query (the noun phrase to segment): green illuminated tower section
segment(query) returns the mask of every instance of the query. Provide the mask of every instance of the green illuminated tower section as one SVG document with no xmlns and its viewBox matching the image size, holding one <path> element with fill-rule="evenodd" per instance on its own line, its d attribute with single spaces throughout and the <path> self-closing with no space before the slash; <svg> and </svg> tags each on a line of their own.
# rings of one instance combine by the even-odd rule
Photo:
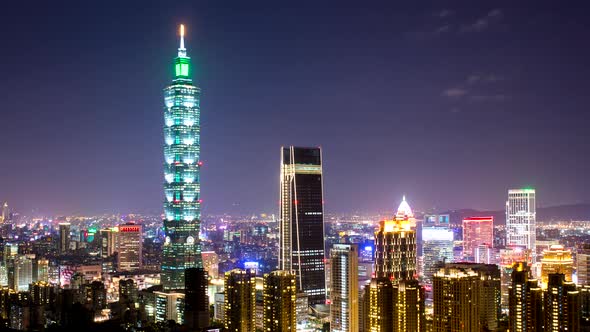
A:
<svg viewBox="0 0 590 332">
<path fill-rule="evenodd" d="M 200 88 L 194 85 L 191 78 L 192 71 L 190 59 L 187 55 L 184 45 L 184 26 L 180 25 L 180 45 L 177 56 L 174 61 L 174 78 L 171 84 L 164 89 L 165 104 L 164 113 L 164 152 L 165 162 L 164 166 L 165 214 L 164 224 L 165 240 L 163 247 L 161 282 L 165 291 L 170 290 L 181 290 L 185 288 L 184 279 L 184 273 L 187 268 L 202 267 L 201 252 L 199 240 L 201 203 L 200 194 L 200 104 Z"/>
</svg>

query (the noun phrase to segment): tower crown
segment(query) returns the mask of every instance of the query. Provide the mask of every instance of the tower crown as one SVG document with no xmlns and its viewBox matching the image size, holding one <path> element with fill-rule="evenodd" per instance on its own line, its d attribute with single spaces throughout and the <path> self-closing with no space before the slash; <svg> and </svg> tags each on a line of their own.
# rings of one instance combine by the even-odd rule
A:
<svg viewBox="0 0 590 332">
<path fill-rule="evenodd" d="M 174 79 L 186 79 L 190 80 L 191 69 L 190 58 L 187 54 L 184 41 L 185 31 L 185 27 L 182 23 L 179 28 L 180 40 L 180 44 L 178 50 L 178 55 L 175 59 L 174 64 L 175 74 Z"/>
</svg>

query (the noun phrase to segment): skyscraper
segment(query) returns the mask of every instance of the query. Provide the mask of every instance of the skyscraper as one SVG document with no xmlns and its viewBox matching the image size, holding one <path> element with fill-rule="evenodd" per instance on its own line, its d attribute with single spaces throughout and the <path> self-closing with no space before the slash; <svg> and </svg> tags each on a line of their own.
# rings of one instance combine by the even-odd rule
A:
<svg viewBox="0 0 590 332">
<path fill-rule="evenodd" d="M 580 331 L 580 310 L 581 306 L 580 299 L 580 295 L 574 283 L 565 281 L 565 276 L 559 272 L 555 274 L 549 274 L 548 279 L 548 287 L 544 294 L 544 331 L 551 332 L 574 331 Z"/>
<path fill-rule="evenodd" d="M 576 258 L 576 267 L 578 281 L 578 285 L 590 285 L 590 244 L 584 243 L 578 245 L 577 249 Z"/>
<path fill-rule="evenodd" d="M 334 244 L 330 252 L 331 262 L 331 288 L 330 292 L 331 306 L 331 322 L 330 329 L 334 332 L 356 332 L 359 330 L 358 283 L 358 246 L 353 244 Z"/>
<path fill-rule="evenodd" d="M 118 226 L 117 241 L 117 271 L 132 271 L 141 269 L 142 265 L 142 245 L 143 241 L 142 236 L 142 226 L 134 224 L 126 224 Z"/>
<path fill-rule="evenodd" d="M 200 330 L 209 326 L 209 299 L 207 294 L 208 282 L 208 273 L 202 268 L 190 268 L 185 270 L 185 297 L 184 320 L 185 323 L 190 330 Z"/>
<path fill-rule="evenodd" d="M 433 332 L 440 332 L 463 331 L 480 331 L 481 326 L 480 321 L 480 306 L 479 277 L 477 273 L 471 269 L 453 268 L 441 268 L 433 277 L 433 304 L 434 308 L 433 325 Z"/>
<path fill-rule="evenodd" d="M 235 269 L 225 273 L 224 288 L 224 323 L 226 330 L 236 332 L 255 331 L 255 307 L 256 303 L 255 276 L 250 270 L 245 270 Z"/>
<path fill-rule="evenodd" d="M 479 262 L 477 252 L 481 245 L 486 246 L 490 248 L 493 247 L 493 217 L 471 217 L 463 219 L 463 256 L 465 260 L 473 262 Z"/>
<path fill-rule="evenodd" d="M 508 200 L 506 203 L 506 233 L 507 245 L 515 245 L 524 246 L 532 251 L 533 259 L 535 263 L 536 249 L 535 243 L 536 241 L 536 196 L 535 189 L 530 189 L 511 189 L 508 193 Z"/>
<path fill-rule="evenodd" d="M 397 215 L 393 220 L 385 220 L 381 222 L 379 230 L 375 234 L 375 265 L 376 277 L 380 278 L 385 277 L 393 280 L 408 279 L 412 279 L 416 273 L 416 232 L 411 229 L 411 224 L 407 218 L 399 217 L 403 211 L 401 211 L 407 204 L 404 198 Z"/>
<path fill-rule="evenodd" d="M 184 269 L 195 267 L 202 267 L 199 239 L 201 203 L 200 194 L 200 88 L 193 85 L 191 64 L 184 45 L 184 26 L 180 25 L 180 45 L 177 56 L 174 61 L 174 78 L 171 84 L 164 89 L 164 136 L 165 140 L 164 149 L 164 189 L 166 199 L 164 205 L 165 216 L 164 223 L 165 241 L 163 249 L 161 281 L 165 290 L 184 289 Z"/>
<path fill-rule="evenodd" d="M 389 332 L 393 331 L 393 315 L 394 307 L 393 288 L 391 282 L 388 278 L 373 278 L 370 284 L 364 289 L 366 290 L 365 301 L 368 301 L 368 316 L 366 326 L 366 330 L 370 332 Z"/>
<path fill-rule="evenodd" d="M 453 232 L 449 227 L 441 226 L 428 226 L 424 225 L 422 228 L 422 266 L 421 271 L 427 283 L 431 284 L 432 277 L 437 270 L 437 266 L 441 263 L 448 263 L 453 261 L 453 238 L 454 240 Z"/>
<path fill-rule="evenodd" d="M 326 287 L 324 239 L 323 193 L 322 170 L 322 154 L 320 148 L 307 148 L 290 146 L 281 148 L 280 205 L 280 215 L 279 234 L 280 238 L 279 255 L 279 266 L 281 270 L 292 271 L 296 273 L 298 290 L 307 293 L 310 305 L 325 304 L 326 296 Z"/>
<path fill-rule="evenodd" d="M 425 323 L 424 319 L 425 309 L 424 303 L 425 299 L 425 289 L 420 285 L 416 279 L 405 279 L 394 282 L 393 289 L 393 300 L 394 304 L 393 311 L 393 332 L 418 332 L 425 331 Z"/>
<path fill-rule="evenodd" d="M 59 226 L 59 236 L 60 240 L 59 247 L 59 252 L 60 254 L 64 254 L 68 252 L 69 251 L 70 241 L 70 223 L 60 223 Z"/>
<path fill-rule="evenodd" d="M 473 305 L 477 305 L 480 316 L 480 325 L 484 331 L 496 331 L 501 314 L 501 279 L 500 270 L 498 266 L 494 264 L 466 263 L 451 263 L 444 266 L 448 269 L 452 268 L 466 271 L 470 270 L 478 274 L 479 278 L 478 286 L 479 296 L 479 302 L 473 301 Z"/>
<path fill-rule="evenodd" d="M 571 250 L 565 248 L 561 245 L 552 245 L 549 249 L 544 251 L 541 261 L 541 281 L 544 288 L 546 288 L 548 283 L 548 277 L 550 274 L 559 273 L 563 274 L 566 282 L 572 282 L 573 268 L 574 263 Z"/>
<path fill-rule="evenodd" d="M 515 263 L 512 275 L 512 282 L 509 291 L 509 330 L 516 332 L 539 332 L 543 331 L 543 304 L 542 300 L 543 296 L 542 291 L 536 279 L 532 279 L 529 266 L 523 262 Z"/>
<path fill-rule="evenodd" d="M 263 331 L 268 332 L 277 332 L 296 331 L 296 301 L 297 297 L 296 288 L 297 290 L 295 275 L 287 271 L 278 270 L 264 276 L 263 304 Z"/>
<path fill-rule="evenodd" d="M 375 269 L 377 279 L 384 278 L 391 280 L 393 308 L 387 315 L 392 316 L 386 322 L 390 322 L 394 332 L 409 331 L 422 331 L 424 327 L 424 288 L 415 280 L 416 274 L 416 232 L 412 227 L 415 221 L 412 211 L 404 196 L 393 220 L 386 220 L 382 221 L 379 228 L 375 233 Z M 374 299 L 369 299 L 372 305 Z"/>
</svg>

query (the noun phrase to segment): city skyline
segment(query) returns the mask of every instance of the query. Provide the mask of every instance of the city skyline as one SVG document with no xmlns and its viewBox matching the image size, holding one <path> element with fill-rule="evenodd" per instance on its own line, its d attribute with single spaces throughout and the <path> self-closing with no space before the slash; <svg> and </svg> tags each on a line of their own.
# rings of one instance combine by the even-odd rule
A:
<svg viewBox="0 0 590 332">
<path fill-rule="evenodd" d="M 58 213 L 158 210 L 162 197 L 158 184 L 162 171 L 159 150 L 161 120 L 158 100 L 169 75 L 166 65 L 176 44 L 168 37 L 183 22 L 191 29 L 186 38 L 194 48 L 197 83 L 208 93 L 205 103 L 203 137 L 209 144 L 203 149 L 203 209 L 205 213 L 266 211 L 277 210 L 276 149 L 282 145 L 321 146 L 325 150 L 326 211 L 386 210 L 405 192 L 417 207 L 501 209 L 506 189 L 533 186 L 539 191 L 538 206 L 586 202 L 584 193 L 590 182 L 582 166 L 588 163 L 584 108 L 589 98 L 579 89 L 588 83 L 588 70 L 583 64 L 590 50 L 583 40 L 588 27 L 576 9 L 538 4 L 526 10 L 504 3 L 464 6 L 439 3 L 421 6 L 411 4 L 368 8 L 296 5 L 289 12 L 275 6 L 221 8 L 214 5 L 146 6 L 142 15 L 134 15 L 135 6 L 120 4 L 115 11 L 74 5 L 64 9 L 41 4 L 25 10 L 14 3 L 6 9 L 21 13 L 3 20 L 2 90 L 5 97 L 5 125 L 0 137 L 6 143 L 4 153 L 18 161 L 0 167 L 0 198 L 23 213 L 32 209 Z M 301 123 L 301 115 L 313 115 L 315 120 L 297 133 L 287 130 Z M 409 162 L 390 165 L 399 150 Z M 347 194 L 347 186 L 359 187 L 358 194 Z M 562 172 L 563 160 L 568 160 L 568 172 Z M 306 13 L 305 23 L 293 19 Z M 27 97 L 33 88 L 36 98 Z M 358 177 L 347 177 L 356 170 Z M 247 137 L 250 147 L 242 145 Z M 252 195 L 240 194 L 253 189 Z"/>
</svg>

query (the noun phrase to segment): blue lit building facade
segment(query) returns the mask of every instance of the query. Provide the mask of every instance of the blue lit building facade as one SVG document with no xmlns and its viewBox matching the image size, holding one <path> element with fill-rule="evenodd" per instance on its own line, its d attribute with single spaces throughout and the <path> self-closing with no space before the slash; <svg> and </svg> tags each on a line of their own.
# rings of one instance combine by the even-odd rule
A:
<svg viewBox="0 0 590 332">
<path fill-rule="evenodd" d="M 180 32 L 181 38 L 177 56 L 174 61 L 174 78 L 171 84 L 164 89 L 165 104 L 164 113 L 164 159 L 164 185 L 165 197 L 164 208 L 165 216 L 164 223 L 165 241 L 163 249 L 161 281 L 165 291 L 184 289 L 184 273 L 187 268 L 202 267 L 201 252 L 199 240 L 201 204 L 200 195 L 200 104 L 200 88 L 194 85 L 191 78 L 192 74 L 190 59 L 187 55 L 184 45 L 184 26 L 181 25 Z"/>
</svg>

